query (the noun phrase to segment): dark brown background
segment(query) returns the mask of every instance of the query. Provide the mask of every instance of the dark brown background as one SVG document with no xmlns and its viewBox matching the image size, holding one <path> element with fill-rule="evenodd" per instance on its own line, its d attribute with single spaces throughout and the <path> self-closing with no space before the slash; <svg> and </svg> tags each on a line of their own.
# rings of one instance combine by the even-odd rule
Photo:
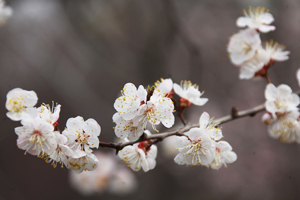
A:
<svg viewBox="0 0 300 200">
<path fill-rule="evenodd" d="M 299 88 L 294 74 L 299 67 L 300 0 L 213 0 L 177 0 L 173 2 L 181 23 L 181 27 L 196 47 L 198 54 L 186 44 L 169 17 L 171 7 L 164 4 L 165 0 L 59 0 L 13 0 L 7 2 L 14 10 L 14 14 L 5 26 L 0 28 L 0 85 L 1 91 L 0 106 L 0 199 L 35 200 L 85 199 L 70 187 L 68 181 L 68 169 L 54 169 L 42 160 L 30 155 L 24 156 L 22 151 L 17 148 L 14 130 L 21 123 L 10 121 L 6 116 L 5 103 L 6 93 L 16 87 L 36 91 L 40 102 L 49 103 L 53 100 L 62 104 L 60 123 L 61 130 L 69 117 L 81 116 L 96 119 L 102 128 L 100 141 L 113 141 L 115 137 L 112 127 L 113 103 L 125 83 L 130 82 L 144 85 L 153 84 L 157 79 L 170 77 L 177 83 L 186 79 L 198 84 L 201 90 L 206 90 L 204 96 L 210 99 L 204 107 L 194 107 L 185 113 L 189 122 L 197 122 L 201 113 L 206 111 L 217 118 L 229 114 L 231 107 L 235 106 L 239 109 L 246 109 L 264 102 L 265 80 L 255 81 L 242 81 L 238 79 L 239 70 L 231 64 L 226 53 L 226 46 L 229 36 L 238 31 L 234 21 L 242 14 L 242 8 L 261 5 L 269 8 L 275 19 L 276 31 L 261 36 L 263 40 L 272 39 L 286 45 L 292 56 L 288 61 L 276 64 L 270 71 L 270 77 L 275 85 L 283 83 L 290 85 L 294 91 Z M 261 123 L 261 113 L 253 118 L 243 118 L 224 125 L 223 134 L 238 156 L 238 160 L 226 169 L 213 171 L 200 167 L 188 168 L 174 164 L 172 159 L 158 155 L 158 166 L 148 173 L 138 172 L 139 189 L 134 193 L 126 196 L 111 195 L 106 193 L 99 197 L 91 197 L 87 199 L 210 199 L 299 199 L 300 175 L 300 146 L 296 144 L 284 144 L 270 138 L 267 133 L 267 127 Z M 107 148 L 99 151 L 113 151 Z"/>
</svg>

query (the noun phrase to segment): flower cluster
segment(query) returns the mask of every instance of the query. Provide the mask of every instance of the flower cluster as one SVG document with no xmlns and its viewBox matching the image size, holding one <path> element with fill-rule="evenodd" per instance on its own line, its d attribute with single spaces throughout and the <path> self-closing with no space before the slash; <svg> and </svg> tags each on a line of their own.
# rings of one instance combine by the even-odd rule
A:
<svg viewBox="0 0 300 200">
<path fill-rule="evenodd" d="M 49 163 L 51 163 L 55 168 L 59 162 L 63 168 L 63 164 L 77 173 L 79 173 L 85 170 L 94 170 L 99 162 L 92 152 L 91 148 L 98 148 L 99 144 L 100 126 L 94 119 L 89 119 L 84 121 L 82 117 L 70 118 L 67 122 L 67 128 L 61 133 L 58 128 L 58 123 L 61 107 L 58 103 L 55 107 L 52 102 L 52 108 L 47 104 L 43 104 L 37 108 L 34 107 L 37 102 L 38 98 L 34 91 L 28 91 L 18 88 L 16 88 L 8 92 L 7 96 L 6 107 L 8 111 L 7 116 L 12 120 L 17 121 L 21 121 L 22 126 L 15 128 L 15 132 L 18 136 L 17 145 L 20 149 L 25 150 L 25 154 L 28 153 L 45 159 Z"/>
<path fill-rule="evenodd" d="M 236 23 L 238 27 L 248 27 L 242 30 L 231 37 L 227 49 L 231 62 L 236 66 L 240 68 L 240 72 L 239 79 L 251 79 L 255 77 L 266 76 L 268 68 L 276 61 L 284 61 L 288 59 L 289 51 L 285 51 L 285 47 L 276 42 L 273 42 L 273 40 L 262 42 L 261 41 L 259 32 L 266 33 L 270 31 L 274 31 L 275 27 L 270 25 L 274 20 L 273 16 L 264 8 L 259 7 L 255 8 L 250 7 L 248 13 L 244 9 L 245 16 L 238 18 Z"/>
<path fill-rule="evenodd" d="M 203 93 L 200 92 L 197 85 L 193 84 L 189 81 L 182 82 L 181 86 L 175 83 L 170 79 L 161 79 L 161 82 L 157 81 L 153 87 L 148 87 L 148 92 L 141 84 L 137 89 L 135 85 L 131 83 L 127 83 L 121 91 L 122 95 L 115 100 L 114 107 L 117 112 L 113 116 L 113 121 L 117 124 L 114 128 L 116 136 L 121 139 L 127 139 L 130 141 L 136 141 L 143 133 L 148 123 L 150 123 L 154 131 L 158 132 L 156 126 L 161 123 L 167 128 L 171 128 L 175 121 L 173 113 L 174 111 L 174 106 L 172 98 L 173 91 L 171 90 L 174 88 L 175 93 L 180 96 L 179 102 L 181 107 L 187 106 L 190 107 L 192 103 L 199 106 L 203 105 L 209 100 L 206 98 L 199 98 Z"/>
<path fill-rule="evenodd" d="M 265 92 L 265 96 L 266 100 L 265 105 L 267 112 L 264 114 L 262 119 L 265 124 L 269 125 L 268 130 L 270 136 L 276 139 L 280 139 L 280 141 L 290 143 L 295 142 L 300 143 L 300 122 L 299 124 L 300 116 L 299 109 L 297 108 L 300 103 L 300 99 L 298 95 L 293 93 L 291 88 L 287 85 L 283 84 L 278 86 L 277 88 L 271 83 L 267 85 Z"/>
<path fill-rule="evenodd" d="M 199 128 L 192 128 L 182 136 L 178 136 L 174 144 L 175 148 L 180 152 L 174 159 L 175 162 L 180 165 L 195 166 L 202 165 L 212 169 L 217 170 L 227 163 L 231 163 L 236 161 L 237 155 L 232 151 L 232 147 L 228 142 L 224 141 L 218 141 L 223 137 L 221 128 L 217 127 L 217 126 L 210 117 L 208 113 L 204 112 L 201 116 L 199 122 L 200 125 Z"/>
<path fill-rule="evenodd" d="M 113 117 L 113 121 L 117 124 L 114 128 L 116 136 L 127 141 L 136 141 L 143 135 L 141 134 L 151 135 L 150 131 L 146 130 L 148 122 L 151 124 L 154 131 L 158 132 L 156 126 L 161 122 L 165 127 L 169 128 L 173 126 L 174 122 L 174 106 L 180 114 L 186 107 L 190 107 L 193 104 L 199 106 L 203 105 L 209 100 L 206 98 L 201 98 L 202 93 L 199 90 L 197 85 L 193 84 L 189 81 L 182 81 L 180 86 L 169 79 L 161 79 L 161 81 L 157 81 L 152 87 L 149 86 L 147 91 L 143 86 L 139 86 L 138 89 L 131 83 L 126 84 L 121 92 L 122 96 L 116 99 L 114 106 L 117 111 Z M 127 146 L 118 152 L 118 155 L 132 170 L 137 171 L 142 168 L 145 172 L 154 168 L 156 164 L 157 148 L 150 139 L 149 140 L 136 143 L 131 146 Z M 176 93 L 180 97 L 178 107 L 175 100 L 172 95 Z"/>
</svg>

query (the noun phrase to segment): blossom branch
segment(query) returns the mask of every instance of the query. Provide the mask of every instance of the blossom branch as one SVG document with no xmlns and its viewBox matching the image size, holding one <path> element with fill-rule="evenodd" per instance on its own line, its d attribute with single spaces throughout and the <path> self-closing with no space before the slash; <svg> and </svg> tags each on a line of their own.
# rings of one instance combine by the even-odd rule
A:
<svg viewBox="0 0 300 200">
<path fill-rule="evenodd" d="M 161 141 L 167 137 L 175 135 L 180 136 L 184 136 L 184 133 L 188 131 L 192 128 L 199 127 L 199 124 L 193 124 L 187 123 L 185 126 L 176 130 L 150 135 L 145 134 L 145 133 L 137 140 L 132 142 L 120 143 L 110 143 L 100 142 L 100 146 L 103 147 L 107 147 L 116 149 L 117 152 L 125 147 L 125 146 L 132 145 L 139 142 L 150 140 L 154 140 L 155 141 L 151 141 L 151 144 L 157 143 Z M 238 111 L 234 108 L 232 109 L 232 113 L 229 115 L 220 118 L 213 121 L 217 124 L 223 124 L 234 120 L 240 118 L 247 116 L 251 116 L 252 117 L 256 115 L 257 113 L 265 110 L 265 106 L 266 105 L 262 104 L 252 108 L 242 111 Z M 299 96 L 300 92 L 300 91 L 296 92 Z"/>
<path fill-rule="evenodd" d="M 188 131 L 192 128 L 199 127 L 199 124 L 194 124 L 186 123 L 185 126 L 176 130 L 150 135 L 148 135 L 144 133 L 143 134 L 138 140 L 132 142 L 120 143 L 112 143 L 100 142 L 99 146 L 104 147 L 112 148 L 116 149 L 116 153 L 117 152 L 122 149 L 126 146 L 135 144 L 136 143 L 144 141 L 151 140 L 150 144 L 154 144 L 159 142 L 163 140 L 167 137 L 175 135 L 180 136 L 184 136 L 184 133 Z M 222 124 L 244 117 L 248 116 L 252 117 L 256 115 L 258 113 L 265 110 L 265 104 L 262 104 L 246 110 L 239 111 L 234 107 L 233 107 L 230 115 L 225 116 L 218 119 L 214 120 L 215 123 L 219 125 Z M 295 92 L 295 94 L 300 95 L 300 90 Z"/>
</svg>

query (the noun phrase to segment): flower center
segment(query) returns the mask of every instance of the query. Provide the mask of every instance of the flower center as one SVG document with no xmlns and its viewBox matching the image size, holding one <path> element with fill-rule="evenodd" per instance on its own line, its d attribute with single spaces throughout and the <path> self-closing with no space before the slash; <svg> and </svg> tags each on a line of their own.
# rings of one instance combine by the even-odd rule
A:
<svg viewBox="0 0 300 200">
<path fill-rule="evenodd" d="M 11 107 L 11 110 L 9 111 L 18 112 L 16 113 L 22 112 L 22 111 L 25 107 L 26 106 L 22 105 L 22 101 L 14 100 L 16 99 L 12 98 L 8 101 L 8 103 Z"/>
<path fill-rule="evenodd" d="M 274 102 L 276 107 L 279 109 L 283 108 L 283 109 L 287 108 L 287 106 L 285 102 L 279 99 L 275 99 L 277 100 Z"/>
</svg>

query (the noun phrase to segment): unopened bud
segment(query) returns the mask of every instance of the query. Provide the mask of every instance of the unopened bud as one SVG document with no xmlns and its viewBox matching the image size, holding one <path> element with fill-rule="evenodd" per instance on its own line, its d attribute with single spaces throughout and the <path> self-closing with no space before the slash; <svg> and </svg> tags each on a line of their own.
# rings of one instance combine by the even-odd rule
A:
<svg viewBox="0 0 300 200">
<path fill-rule="evenodd" d="M 263 123 L 266 123 L 264 124 L 269 125 L 271 122 L 273 118 L 271 114 L 267 112 L 263 114 L 262 119 Z"/>
</svg>

